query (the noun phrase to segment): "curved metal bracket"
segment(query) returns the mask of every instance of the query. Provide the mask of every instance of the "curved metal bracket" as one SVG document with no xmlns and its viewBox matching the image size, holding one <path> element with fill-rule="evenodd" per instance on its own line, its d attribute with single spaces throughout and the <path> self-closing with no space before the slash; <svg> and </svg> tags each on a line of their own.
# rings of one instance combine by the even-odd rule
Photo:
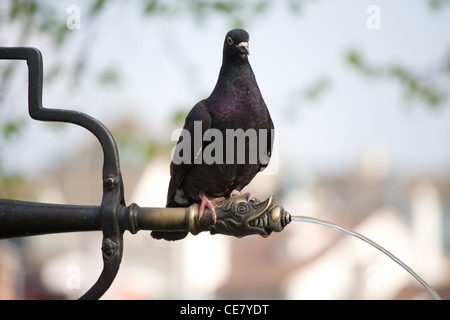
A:
<svg viewBox="0 0 450 320">
<path fill-rule="evenodd" d="M 102 147 L 104 156 L 103 171 L 103 197 L 100 211 L 101 227 L 103 234 L 103 242 L 102 246 L 103 256 L 103 270 L 97 281 L 80 299 L 99 299 L 111 285 L 118 271 L 122 257 L 123 247 L 123 232 L 119 231 L 118 216 L 121 205 L 125 205 L 123 189 L 123 183 L 120 170 L 118 150 L 113 136 L 103 124 L 91 116 L 77 111 L 58 109 L 50 109 L 42 107 L 43 71 L 43 64 L 41 52 L 37 48 L 21 47 L 0 48 L 0 59 L 15 60 L 26 60 L 28 65 L 28 96 L 29 114 L 34 120 L 65 122 L 72 123 L 85 128 L 96 136 Z"/>
</svg>

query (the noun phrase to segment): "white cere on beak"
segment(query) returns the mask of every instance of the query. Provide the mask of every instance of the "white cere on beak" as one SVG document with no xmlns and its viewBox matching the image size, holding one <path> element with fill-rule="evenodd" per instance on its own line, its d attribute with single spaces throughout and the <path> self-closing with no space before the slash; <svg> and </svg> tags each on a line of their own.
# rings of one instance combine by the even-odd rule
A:
<svg viewBox="0 0 450 320">
<path fill-rule="evenodd" d="M 242 42 L 238 44 L 238 46 L 242 52 L 247 54 L 250 55 L 249 45 L 248 42 Z"/>
</svg>

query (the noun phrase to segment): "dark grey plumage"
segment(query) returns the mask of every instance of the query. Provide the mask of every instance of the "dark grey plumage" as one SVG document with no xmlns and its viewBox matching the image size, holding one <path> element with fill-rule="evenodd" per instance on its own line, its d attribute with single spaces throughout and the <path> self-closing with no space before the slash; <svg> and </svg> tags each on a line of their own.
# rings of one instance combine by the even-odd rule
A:
<svg viewBox="0 0 450 320">
<path fill-rule="evenodd" d="M 249 163 L 249 139 L 245 140 L 246 159 L 244 164 L 238 164 L 235 158 L 234 164 L 227 163 L 225 158 L 226 148 L 224 150 L 223 164 L 216 163 L 208 164 L 204 162 L 196 164 L 194 160 L 199 150 L 194 149 L 194 139 L 191 139 L 191 148 L 190 163 L 175 164 L 173 160 L 170 167 L 171 179 L 169 184 L 167 200 L 167 207 L 186 207 L 194 203 L 199 203 L 204 200 L 199 195 L 205 195 L 209 198 L 228 197 L 233 190 L 240 191 L 266 166 L 272 150 L 273 134 L 273 123 L 256 81 L 254 74 L 248 60 L 249 51 L 248 47 L 249 35 L 244 29 L 234 29 L 227 33 L 223 47 L 223 59 L 217 83 L 212 93 L 208 98 L 197 103 L 186 117 L 184 127 L 193 137 L 195 121 L 201 121 L 202 134 L 207 130 L 213 128 L 218 129 L 225 138 L 227 129 L 241 129 L 245 131 L 252 128 L 258 133 L 260 129 L 265 129 L 267 133 L 266 149 L 260 152 L 258 148 L 258 154 L 265 154 L 267 161 L 262 161 L 258 155 L 256 163 Z M 167 240 L 176 240 L 184 238 L 188 233 L 182 232 L 158 232 L 154 231 L 151 235 L 155 238 L 163 238 Z M 210 142 L 206 141 L 202 145 L 202 153 Z M 175 152 L 181 145 L 183 139 L 180 137 Z M 235 145 L 235 156 L 237 146 Z"/>
</svg>

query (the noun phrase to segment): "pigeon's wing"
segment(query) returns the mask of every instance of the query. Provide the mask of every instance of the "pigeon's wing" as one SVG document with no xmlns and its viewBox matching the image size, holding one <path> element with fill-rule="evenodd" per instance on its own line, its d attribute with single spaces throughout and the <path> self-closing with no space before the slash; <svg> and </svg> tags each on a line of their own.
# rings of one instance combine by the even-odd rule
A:
<svg viewBox="0 0 450 320">
<path fill-rule="evenodd" d="M 182 201 L 177 199 L 180 185 L 191 169 L 195 160 L 196 155 L 203 150 L 203 134 L 211 125 L 211 117 L 205 105 L 204 101 L 199 101 L 189 113 L 186 118 L 184 126 L 177 143 L 170 167 L 171 178 L 169 183 L 166 207 L 186 207 L 193 203 L 187 199 Z M 154 231 L 150 232 L 153 238 L 173 241 L 183 239 L 189 232 Z M 194 135 L 202 135 L 199 137 Z"/>
<path fill-rule="evenodd" d="M 259 170 L 262 171 L 268 166 L 271 157 L 273 153 L 274 134 L 275 134 L 273 121 L 272 120 L 269 113 L 268 114 L 269 126 L 267 134 L 266 149 L 261 153 L 260 154 L 260 166 Z"/>
<path fill-rule="evenodd" d="M 167 207 L 179 206 L 183 206 L 183 203 L 175 201 L 175 196 L 179 187 L 183 180 L 191 169 L 194 163 L 196 158 L 203 149 L 203 135 L 205 131 L 211 128 L 211 117 L 209 112 L 205 105 L 205 101 L 201 101 L 195 105 L 186 117 L 185 123 L 179 139 L 177 143 L 170 167 L 171 179 L 169 183 L 167 201 Z M 186 203 L 186 207 L 192 203 Z"/>
</svg>

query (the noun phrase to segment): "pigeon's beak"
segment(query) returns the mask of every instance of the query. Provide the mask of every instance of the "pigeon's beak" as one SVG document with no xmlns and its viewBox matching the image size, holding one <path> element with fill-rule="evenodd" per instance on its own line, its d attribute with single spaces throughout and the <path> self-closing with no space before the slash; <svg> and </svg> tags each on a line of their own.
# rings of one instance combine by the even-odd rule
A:
<svg viewBox="0 0 450 320">
<path fill-rule="evenodd" d="M 248 42 L 242 42 L 238 44 L 238 47 L 243 54 L 251 55 L 250 54 L 250 52 Z"/>
</svg>

